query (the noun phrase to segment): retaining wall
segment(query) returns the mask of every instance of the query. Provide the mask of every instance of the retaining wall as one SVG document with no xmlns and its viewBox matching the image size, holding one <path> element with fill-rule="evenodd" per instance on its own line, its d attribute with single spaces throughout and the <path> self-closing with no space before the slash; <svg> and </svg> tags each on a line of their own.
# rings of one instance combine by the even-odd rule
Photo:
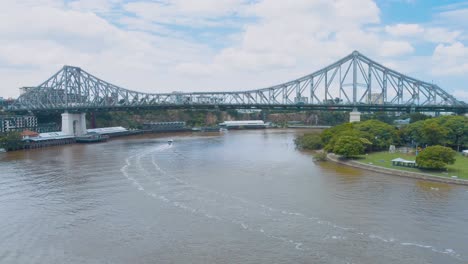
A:
<svg viewBox="0 0 468 264">
<path fill-rule="evenodd" d="M 358 168 L 372 171 L 381 173 L 403 177 L 413 178 L 425 180 L 438 182 L 455 184 L 464 185 L 468 185 L 468 180 L 437 176 L 429 174 L 414 172 L 400 170 L 381 167 L 373 165 L 361 163 L 356 161 L 350 160 L 341 160 L 337 155 L 333 154 L 328 154 L 327 157 L 330 160 L 342 164 Z"/>
</svg>

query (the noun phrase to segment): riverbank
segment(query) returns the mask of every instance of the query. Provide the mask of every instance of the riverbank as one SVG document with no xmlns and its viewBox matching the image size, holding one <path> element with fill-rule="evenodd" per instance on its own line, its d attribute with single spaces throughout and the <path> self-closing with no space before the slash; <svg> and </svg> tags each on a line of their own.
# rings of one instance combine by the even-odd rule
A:
<svg viewBox="0 0 468 264">
<path fill-rule="evenodd" d="M 465 157 L 458 152 L 455 157 L 455 162 L 452 164 L 447 164 L 445 170 L 427 170 L 421 169 L 417 167 L 395 166 L 393 165 L 392 160 L 400 158 L 407 160 L 416 161 L 416 156 L 414 152 L 408 153 L 403 153 L 399 152 L 391 153 L 387 151 L 381 151 L 379 152 L 373 152 L 363 155 L 361 155 L 355 160 L 362 163 L 367 164 L 376 165 L 381 167 L 400 170 L 414 172 L 425 173 L 436 176 L 444 177 L 457 178 L 461 179 L 468 180 L 468 157 Z"/>
<path fill-rule="evenodd" d="M 330 153 L 327 155 L 327 159 L 337 163 L 366 170 L 397 176 L 425 180 L 446 183 L 464 185 L 468 186 L 468 180 L 461 179 L 455 178 L 451 178 L 438 176 L 425 173 L 407 171 L 382 167 L 371 164 L 367 164 L 353 160 L 347 160 L 341 159 L 335 154 Z"/>
<path fill-rule="evenodd" d="M 301 130 L 270 130 L 230 131 L 226 133 L 178 133 L 144 134 L 114 139 L 110 143 L 82 145 L 78 144 L 0 154 L 0 181 L 2 189 L 0 204 L 2 227 L 0 234 L 2 263 L 44 263 L 105 262 L 152 263 L 156 259 L 163 263 L 313 263 L 319 260 L 325 263 L 436 263 L 458 264 L 467 262 L 468 229 L 464 228 L 468 214 L 464 207 L 468 202 L 467 187 L 421 181 L 413 182 L 401 177 L 381 176 L 331 162 L 320 164 L 311 162 L 311 156 L 295 149 L 291 141 Z M 172 137 L 174 144 L 166 143 Z M 173 250 L 174 246 L 184 250 Z"/>
</svg>

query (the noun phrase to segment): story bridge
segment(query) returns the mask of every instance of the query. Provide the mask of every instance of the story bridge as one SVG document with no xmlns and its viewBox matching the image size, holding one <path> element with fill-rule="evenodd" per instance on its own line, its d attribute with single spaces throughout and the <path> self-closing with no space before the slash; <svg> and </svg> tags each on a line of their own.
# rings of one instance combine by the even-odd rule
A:
<svg viewBox="0 0 468 264">
<path fill-rule="evenodd" d="M 388 68 L 372 60 L 355 50 L 354 52 L 340 60 L 318 71 L 291 81 L 265 88 L 253 90 L 221 92 L 183 92 L 161 93 L 145 93 L 129 90 L 104 81 L 78 67 L 65 66 L 58 72 L 37 87 L 22 87 L 22 93 L 7 111 L 20 111 L 41 112 L 62 111 L 62 130 L 80 134 L 85 111 L 113 111 L 135 109 L 277 109 L 353 111 L 355 113 L 359 111 L 438 112 L 451 112 L 464 113 L 468 111 L 468 104 L 458 100 L 435 84 L 422 81 Z M 355 119 L 360 117 L 355 114 Z"/>
</svg>

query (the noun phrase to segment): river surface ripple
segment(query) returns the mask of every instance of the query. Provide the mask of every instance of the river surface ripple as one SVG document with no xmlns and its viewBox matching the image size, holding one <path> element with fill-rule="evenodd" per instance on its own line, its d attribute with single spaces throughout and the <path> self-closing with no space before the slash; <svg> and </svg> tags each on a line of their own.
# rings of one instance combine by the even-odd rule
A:
<svg viewBox="0 0 468 264">
<path fill-rule="evenodd" d="M 385 175 L 342 166 L 332 163 L 314 163 L 310 154 L 296 150 L 293 143 L 296 130 L 258 130 L 200 134 L 150 135 L 117 139 L 103 144 L 71 145 L 27 151 L 0 153 L 0 263 L 468 263 L 468 188 Z M 175 139 L 169 146 L 167 138 Z"/>
</svg>

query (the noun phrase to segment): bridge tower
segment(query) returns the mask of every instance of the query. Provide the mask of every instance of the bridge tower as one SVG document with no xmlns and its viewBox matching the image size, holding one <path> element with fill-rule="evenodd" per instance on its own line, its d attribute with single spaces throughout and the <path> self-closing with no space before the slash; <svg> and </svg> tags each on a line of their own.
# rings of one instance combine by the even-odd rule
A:
<svg viewBox="0 0 468 264">
<path fill-rule="evenodd" d="M 70 113 L 66 112 L 61 114 L 62 118 L 62 132 L 63 132 L 68 135 L 81 136 L 86 134 L 86 117 L 85 119 L 86 114 L 84 113 Z"/>
<path fill-rule="evenodd" d="M 350 123 L 355 122 L 360 122 L 361 111 L 360 113 L 355 107 L 351 113 L 350 111 L 350 121 L 349 121 Z"/>
</svg>

